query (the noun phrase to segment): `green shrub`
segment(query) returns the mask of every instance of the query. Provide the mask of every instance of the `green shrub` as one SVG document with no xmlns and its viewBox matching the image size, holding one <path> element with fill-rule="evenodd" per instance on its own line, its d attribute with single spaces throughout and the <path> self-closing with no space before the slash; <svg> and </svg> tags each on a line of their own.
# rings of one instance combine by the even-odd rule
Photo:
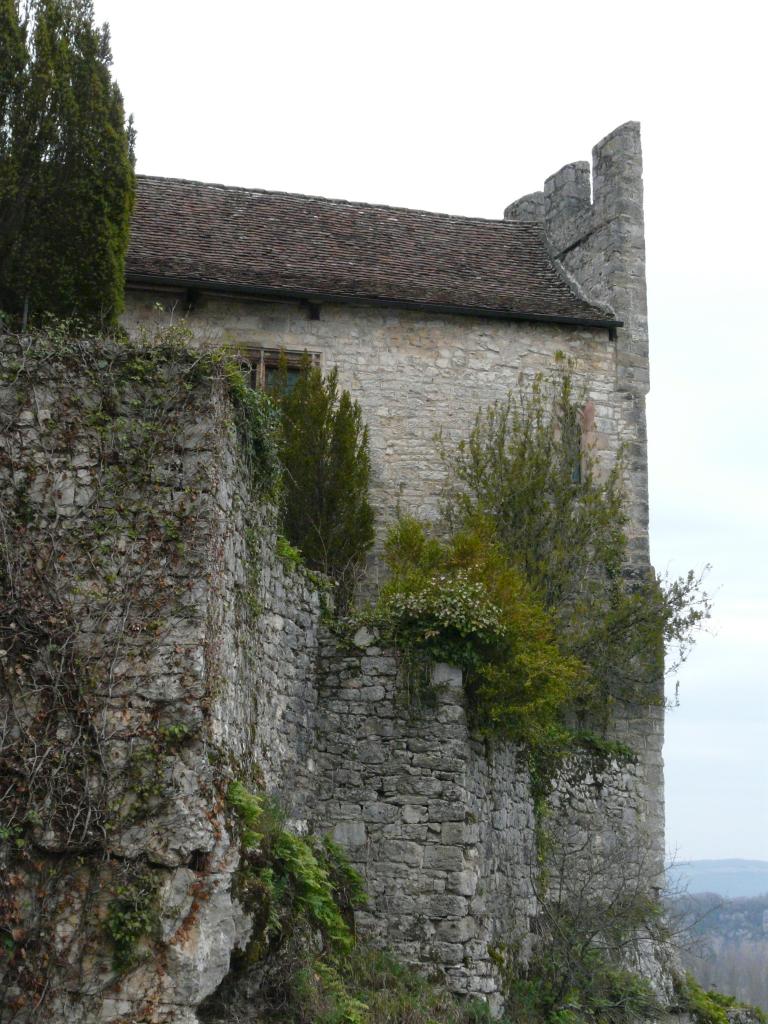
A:
<svg viewBox="0 0 768 1024">
<path fill-rule="evenodd" d="M 287 1024 L 491 1024 L 493 1018 L 487 1005 L 476 999 L 459 1000 L 448 992 L 441 981 L 427 979 L 413 967 L 402 964 L 389 954 L 374 949 L 364 943 L 357 943 L 347 956 L 334 961 L 304 953 L 303 962 L 293 962 L 282 987 L 273 990 L 268 998 L 271 1005 L 264 1008 L 264 1018 Z"/>
<path fill-rule="evenodd" d="M 351 910 L 365 900 L 362 881 L 346 860 L 340 848 L 328 840 L 298 836 L 284 828 L 282 817 L 276 806 L 263 795 L 252 794 L 242 783 L 235 781 L 228 786 L 228 802 L 238 819 L 243 856 L 239 882 L 240 895 L 254 913 L 256 920 L 250 953 L 252 959 L 263 955 L 272 938 L 279 936 L 284 939 L 306 922 L 321 933 L 329 949 L 335 952 L 349 952 L 354 942 L 350 921 Z"/>
<path fill-rule="evenodd" d="M 367 1024 L 472 1024 L 491 1024 L 492 1018 L 488 1005 L 477 999 L 459 1000 L 447 991 L 443 981 L 431 980 L 412 967 L 401 963 L 388 953 L 379 951 L 359 943 L 339 970 L 345 989 L 366 1006 L 366 1014 L 363 1019 Z"/>
<path fill-rule="evenodd" d="M 728 1024 L 729 1018 L 726 1010 L 734 1008 L 748 1010 L 758 1022 L 765 1024 L 766 1016 L 760 1008 L 738 1001 L 735 997 L 718 992 L 705 990 L 690 973 L 676 979 L 675 990 L 679 1010 L 692 1016 L 696 1024 Z"/>
<path fill-rule="evenodd" d="M 571 376 L 560 369 L 549 380 L 537 375 L 530 392 L 518 391 L 478 412 L 471 433 L 455 450 L 441 449 L 451 477 L 446 499 L 446 515 L 454 528 L 480 512 L 492 518 L 499 541 L 548 607 L 559 606 L 579 595 L 586 577 L 596 573 L 611 577 L 622 572 L 626 548 L 625 527 L 627 523 L 623 492 L 621 460 L 604 479 L 597 474 L 589 452 L 582 452 L 578 438 L 574 441 L 574 397 Z"/>
<path fill-rule="evenodd" d="M 575 658 L 586 668 L 588 685 L 606 714 L 613 699 L 644 704 L 661 701 L 659 681 L 664 671 L 665 649 L 685 658 L 697 626 L 709 615 L 709 603 L 693 573 L 670 583 L 645 570 L 629 569 L 622 456 L 608 473 L 600 473 L 590 451 L 581 449 L 576 396 L 568 367 L 561 365 L 549 380 L 537 376 L 530 393 L 518 392 L 478 413 L 469 437 L 454 450 L 442 449 L 450 480 L 445 499 L 445 517 L 452 531 L 460 531 L 481 516 L 491 520 L 497 541 L 549 614 L 563 655 Z"/>
<path fill-rule="evenodd" d="M 471 709 L 480 728 L 488 732 L 534 744 L 541 738 L 564 732 L 561 723 L 565 709 L 586 694 L 583 685 L 584 670 L 577 659 L 563 654 L 559 649 L 553 620 L 520 570 L 513 565 L 494 536 L 492 524 L 478 516 L 444 543 L 428 537 L 422 525 L 410 518 L 401 519 L 389 533 L 385 550 L 390 576 L 372 613 L 372 621 L 384 638 L 411 657 L 420 656 L 431 662 L 444 661 L 464 668 Z"/>
<path fill-rule="evenodd" d="M 308 568 L 325 574 L 335 581 L 337 589 L 337 609 L 342 612 L 348 607 L 374 539 L 373 511 L 368 498 L 370 467 L 368 434 L 358 403 L 353 401 L 348 391 L 339 389 L 337 372 L 335 368 L 325 377 L 305 354 L 300 375 L 291 389 L 287 384 L 287 369 L 284 362 L 273 392 L 282 414 L 282 439 L 280 453 L 284 469 L 284 497 L 283 530 L 289 543 L 299 549 Z"/>
<path fill-rule="evenodd" d="M 276 541 L 276 551 L 278 556 L 286 569 L 291 572 L 296 571 L 303 562 L 302 554 L 300 550 L 292 545 L 284 536 L 278 535 Z"/>
<path fill-rule="evenodd" d="M 648 980 L 622 966 L 619 959 L 596 942 L 590 944 L 583 942 L 583 931 L 579 929 L 578 936 L 572 935 L 567 927 L 563 933 L 551 933 L 549 940 L 538 947 L 527 964 L 514 963 L 497 950 L 496 959 L 504 980 L 505 1005 L 508 1016 L 518 1024 L 633 1024 L 637 1021 L 657 1019 L 661 1008 Z"/>
</svg>

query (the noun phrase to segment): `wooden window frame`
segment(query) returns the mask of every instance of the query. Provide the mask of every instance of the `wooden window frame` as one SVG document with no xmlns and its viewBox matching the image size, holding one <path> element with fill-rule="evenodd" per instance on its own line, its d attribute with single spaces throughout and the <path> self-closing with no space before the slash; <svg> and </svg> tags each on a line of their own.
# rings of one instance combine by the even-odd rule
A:
<svg viewBox="0 0 768 1024">
<path fill-rule="evenodd" d="M 262 389 L 266 388 L 266 375 L 267 369 L 277 369 L 282 358 L 285 359 L 288 369 L 298 369 L 301 365 L 304 355 L 308 354 L 313 365 L 319 367 L 321 363 L 320 353 L 294 350 L 261 348 L 250 352 L 247 356 L 247 363 L 250 368 L 252 387 Z"/>
</svg>

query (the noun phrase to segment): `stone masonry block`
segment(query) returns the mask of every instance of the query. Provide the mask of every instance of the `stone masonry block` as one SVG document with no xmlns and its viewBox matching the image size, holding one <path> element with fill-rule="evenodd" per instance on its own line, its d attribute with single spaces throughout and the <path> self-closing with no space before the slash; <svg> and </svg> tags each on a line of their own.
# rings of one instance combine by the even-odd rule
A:
<svg viewBox="0 0 768 1024">
<path fill-rule="evenodd" d="M 464 856 L 461 847 L 431 845 L 424 848 L 424 866 L 427 870 L 431 868 L 449 871 L 460 871 L 464 865 Z"/>
</svg>

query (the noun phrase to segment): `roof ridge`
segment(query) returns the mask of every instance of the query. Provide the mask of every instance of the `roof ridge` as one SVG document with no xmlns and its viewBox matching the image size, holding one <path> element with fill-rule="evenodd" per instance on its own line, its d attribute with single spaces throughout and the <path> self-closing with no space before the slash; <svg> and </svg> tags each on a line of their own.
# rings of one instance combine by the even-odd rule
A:
<svg viewBox="0 0 768 1024">
<path fill-rule="evenodd" d="M 158 175 L 136 174 L 137 180 L 150 180 L 159 182 L 201 186 L 233 192 L 274 196 L 307 200 L 314 200 L 341 206 L 360 207 L 372 209 L 421 215 L 473 223 L 492 224 L 504 227 L 509 226 L 535 229 L 537 233 L 543 233 L 543 226 L 537 222 L 516 222 L 498 218 L 491 218 L 449 213 L 413 207 L 395 206 L 387 204 L 336 198 L 306 193 L 300 193 L 252 187 L 228 185 L 218 182 L 211 182 Z"/>
</svg>

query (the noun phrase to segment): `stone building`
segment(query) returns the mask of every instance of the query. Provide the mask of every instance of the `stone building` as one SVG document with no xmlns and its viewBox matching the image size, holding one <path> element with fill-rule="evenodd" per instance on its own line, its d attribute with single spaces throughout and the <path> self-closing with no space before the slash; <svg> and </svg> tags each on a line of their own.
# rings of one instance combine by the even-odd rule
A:
<svg viewBox="0 0 768 1024">
<path fill-rule="evenodd" d="M 68 642 L 99 682 L 91 698 L 103 730 L 103 790 L 118 807 L 126 784 L 149 765 L 171 798 L 147 799 L 106 833 L 109 857 L 86 850 L 66 872 L 56 834 L 37 836 L 40 861 L 57 865 L 59 887 L 33 921 L 38 865 L 18 870 L 8 904 L 26 929 L 44 924 L 53 944 L 44 986 L 50 1022 L 132 1021 L 195 1024 L 199 1005 L 227 979 L 231 953 L 247 943 L 251 925 L 232 884 L 240 855 L 222 795 L 223 765 L 241 765 L 244 778 L 261 778 L 298 826 L 333 832 L 365 877 L 370 903 L 357 917 L 360 929 L 410 963 L 441 971 L 451 991 L 495 998 L 498 985 L 488 947 L 513 940 L 525 947 L 537 909 L 534 818 L 528 770 L 512 744 L 481 742 L 469 729 L 460 671 L 436 667 L 437 706 L 422 714 L 405 706 L 398 692 L 396 658 L 363 634 L 342 650 L 323 632 L 318 595 L 307 579 L 283 566 L 267 529 L 247 539 L 258 499 L 232 424 L 232 404 L 215 384 L 191 394 L 182 387 L 184 367 L 168 366 L 161 385 L 129 372 L 104 403 L 99 363 L 81 378 L 44 358 L 36 362 L 0 351 L 12 375 L 33 374 L 29 388 L 0 387 L 0 507 L 13 508 L 25 490 L 16 560 L 32 572 L 48 550 L 57 580 L 57 613 L 72 623 Z M 589 397 L 588 439 L 607 466 L 624 445 L 627 457 L 631 555 L 638 569 L 648 566 L 645 407 L 648 378 L 640 137 L 638 124 L 628 122 L 595 146 L 592 163 L 569 164 L 546 181 L 543 191 L 514 201 L 496 221 L 157 178 L 140 178 L 128 267 L 125 325 L 130 333 L 184 318 L 199 341 L 226 342 L 248 359 L 257 383 L 270 375 L 282 350 L 293 360 L 308 351 L 359 400 L 370 429 L 376 507 L 381 532 L 398 508 L 429 518 L 437 514 L 442 472 L 434 434 L 463 438 L 479 408 L 528 383 L 565 352 Z M 564 794 L 558 812 L 561 829 L 620 843 L 626 876 L 652 890 L 663 858 L 662 709 L 643 705 L 615 715 L 612 732 L 636 750 L 638 762 L 608 771 L 599 784 Z M 130 868 L 151 877 L 158 896 L 158 921 L 134 967 L 118 972 L 103 928 L 75 924 L 105 919 L 120 872 Z M 159 394 L 168 431 L 152 434 L 151 468 L 138 484 L 114 471 L 126 439 L 144 437 L 141 409 Z M 20 664 L 21 677 L 42 670 L 33 660 Z M 4 980 L 7 1005 L 21 992 Z M 38 1019 L 31 1003 L 16 1021 Z M 84 543 L 99 522 L 99 543 Z M 120 364 L 115 351 L 102 364 Z M 653 974 L 653 948 L 644 969 Z"/>
<path fill-rule="evenodd" d="M 571 355 L 595 405 L 594 444 L 609 459 L 620 443 L 630 448 L 633 551 L 639 560 L 648 560 L 644 398 L 648 385 L 640 126 L 628 122 L 595 146 L 592 163 L 568 164 L 546 181 L 544 190 L 511 203 L 497 221 L 153 177 L 140 177 L 128 260 L 125 326 L 130 330 L 184 316 L 199 339 L 223 342 L 250 356 L 257 378 L 268 374 L 283 349 L 294 360 L 307 350 L 325 367 L 338 366 L 341 383 L 359 400 L 370 428 L 376 506 L 383 526 L 397 506 L 421 517 L 435 515 L 441 470 L 433 439 L 438 431 L 455 440 L 465 436 L 478 408 L 521 386 L 521 379 L 552 368 L 556 351 Z"/>
<path fill-rule="evenodd" d="M 199 342 L 225 343 L 249 359 L 255 381 L 265 381 L 283 351 L 294 362 L 306 351 L 325 369 L 338 366 L 340 383 L 359 401 L 370 429 L 374 503 L 381 535 L 398 508 L 424 518 L 437 516 L 442 472 L 434 435 L 456 440 L 466 436 L 477 410 L 552 369 L 558 352 L 566 353 L 589 397 L 588 441 L 602 463 L 609 465 L 621 445 L 627 453 L 630 553 L 637 567 L 648 566 L 645 398 L 649 384 L 640 125 L 629 121 L 594 146 L 592 163 L 570 163 L 548 178 L 542 190 L 512 202 L 498 221 L 154 177 L 140 177 L 128 263 L 125 326 L 132 332 L 183 317 Z M 321 649 L 319 699 L 300 689 L 262 697 L 262 757 L 267 781 L 298 817 L 333 830 L 366 876 L 372 903 L 361 919 L 372 934 L 407 960 L 441 965 L 456 992 L 494 992 L 487 947 L 501 935 L 520 932 L 536 909 L 530 884 L 534 829 L 525 773 L 510 750 L 483 751 L 471 738 L 461 706 L 461 682 L 446 676 L 444 704 L 435 722 L 414 724 L 398 716 L 394 663 L 377 649 L 351 658 L 331 649 Z M 612 730 L 640 754 L 639 764 L 577 803 L 582 826 L 595 832 L 630 827 L 640 870 L 652 880 L 663 860 L 662 710 L 648 706 L 616 716 Z M 294 754 L 285 763 L 285 744 L 277 741 L 277 723 L 289 720 L 294 700 L 301 720 L 312 704 L 310 772 L 297 787 Z"/>
</svg>

